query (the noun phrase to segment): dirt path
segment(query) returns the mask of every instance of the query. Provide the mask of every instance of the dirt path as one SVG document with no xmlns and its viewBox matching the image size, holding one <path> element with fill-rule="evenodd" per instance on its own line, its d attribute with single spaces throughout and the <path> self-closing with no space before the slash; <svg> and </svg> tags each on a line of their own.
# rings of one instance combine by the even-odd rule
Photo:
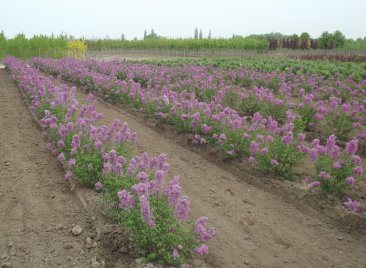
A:
<svg viewBox="0 0 366 268">
<path fill-rule="evenodd" d="M 91 267 L 91 261 L 95 262 L 96 257 L 100 265 L 95 267 L 103 267 L 102 262 L 106 261 L 105 267 L 121 267 L 130 260 L 123 258 L 119 259 L 112 256 L 109 249 L 103 247 L 106 236 L 115 227 L 107 222 L 101 212 L 99 199 L 93 191 L 86 189 L 77 189 L 73 192 L 70 191 L 70 186 L 63 181 L 64 172 L 55 158 L 50 155 L 46 148 L 46 140 L 42 139 L 41 132 L 28 111 L 19 91 L 10 79 L 9 73 L 3 69 L 0 72 L 0 237 L 0 267 L 28 268 L 79 267 Z M 74 225 L 79 225 L 84 231 L 76 237 L 70 232 Z M 87 245 L 86 240 L 88 236 L 92 238 L 92 243 Z"/>
<path fill-rule="evenodd" d="M 167 153 L 170 166 L 170 175 L 180 175 L 184 191 L 190 198 L 193 219 L 201 215 L 209 216 L 209 222 L 217 229 L 217 235 L 214 240 L 210 242 L 210 254 L 206 258 L 207 264 L 211 267 L 343 267 L 366 267 L 366 243 L 364 238 L 356 239 L 315 218 L 301 212 L 279 197 L 261 190 L 244 182 L 239 178 L 213 164 L 200 155 L 178 145 L 176 141 L 165 138 L 155 129 L 149 128 L 147 123 L 128 112 L 110 105 L 98 102 L 98 111 L 104 113 L 104 122 L 111 122 L 116 117 L 128 122 L 130 128 L 138 133 L 137 147 L 141 152 L 146 151 L 150 154 Z M 83 104 L 86 94 L 78 90 L 76 98 Z"/>
</svg>

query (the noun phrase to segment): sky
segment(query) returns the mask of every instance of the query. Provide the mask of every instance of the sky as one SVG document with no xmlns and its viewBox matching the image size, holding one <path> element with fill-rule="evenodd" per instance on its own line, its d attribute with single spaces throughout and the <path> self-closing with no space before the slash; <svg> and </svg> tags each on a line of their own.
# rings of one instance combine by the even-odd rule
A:
<svg viewBox="0 0 366 268">
<path fill-rule="evenodd" d="M 238 35 L 260 34 L 272 32 L 281 32 L 285 34 L 308 32 L 313 37 L 317 37 L 325 30 L 332 32 L 339 30 L 349 38 L 366 37 L 366 0 L 255 0 L 251 1 L 245 0 L 146 0 L 6 0 L 0 0 L 0 28 L 8 38 L 22 32 L 28 37 L 38 34 L 59 34 L 63 32 L 75 37 L 98 38 L 120 38 L 123 33 L 127 39 L 142 38 L 145 28 L 149 33 L 152 28 L 158 35 L 168 37 L 193 37 L 195 27 L 202 30 L 205 37 L 211 29 L 212 37 L 231 37 L 234 33 Z"/>
</svg>

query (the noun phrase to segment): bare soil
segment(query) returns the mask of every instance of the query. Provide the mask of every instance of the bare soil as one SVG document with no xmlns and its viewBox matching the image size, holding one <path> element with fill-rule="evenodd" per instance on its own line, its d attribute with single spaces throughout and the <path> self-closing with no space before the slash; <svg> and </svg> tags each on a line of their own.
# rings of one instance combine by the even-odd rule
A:
<svg viewBox="0 0 366 268">
<path fill-rule="evenodd" d="M 217 236 L 209 243 L 210 253 L 204 258 L 204 262 L 194 267 L 273 267 L 366 267 L 366 239 L 363 235 L 354 236 L 331 224 L 315 209 L 298 205 L 275 191 L 271 191 L 272 185 L 266 187 L 255 184 L 253 175 L 248 173 L 241 176 L 213 162 L 199 152 L 194 152 L 177 140 L 164 135 L 164 131 L 152 127 L 135 114 L 123 109 L 99 102 L 97 110 L 104 114 L 104 122 L 112 122 L 115 117 L 128 122 L 130 128 L 138 133 L 137 149 L 141 152 L 146 151 L 153 156 L 161 152 L 167 153 L 170 166 L 170 175 L 180 175 L 184 191 L 191 200 L 191 220 L 203 215 L 209 216 L 209 224 L 216 228 Z M 56 159 L 50 156 L 46 149 L 46 142 L 40 138 L 40 132 L 22 101 L 19 91 L 10 80 L 7 72 L 0 69 L 0 169 L 0 258 L 0 262 L 10 262 L 16 267 L 90 267 L 90 260 L 96 256 L 107 261 L 106 267 L 123 267 L 131 261 L 129 256 L 111 255 L 109 249 L 114 246 L 106 241 L 113 241 L 113 228 L 102 215 L 98 198 L 95 193 L 86 189 L 75 189 L 76 193 L 70 192 L 69 186 L 63 182 L 63 171 Z M 97 240 L 97 229 L 108 229 L 96 248 L 88 250 L 85 246 L 85 240 L 88 235 Z M 84 230 L 80 236 L 73 236 L 69 231 L 74 224 L 80 225 Z M 80 103 L 84 101 L 86 94 L 78 90 L 77 97 Z M 248 177 L 248 183 L 242 177 Z"/>
</svg>

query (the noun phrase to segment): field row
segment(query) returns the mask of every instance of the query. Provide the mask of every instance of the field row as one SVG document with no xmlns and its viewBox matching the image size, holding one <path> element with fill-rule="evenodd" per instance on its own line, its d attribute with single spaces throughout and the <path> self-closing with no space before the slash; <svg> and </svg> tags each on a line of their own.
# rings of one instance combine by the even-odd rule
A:
<svg viewBox="0 0 366 268">
<path fill-rule="evenodd" d="M 219 150 L 225 158 L 243 159 L 264 172 L 294 181 L 300 177 L 306 180 L 310 188 L 322 194 L 345 198 L 350 189 L 363 184 L 364 177 L 361 157 L 356 154 L 359 144 L 358 138 L 348 139 L 348 135 L 356 134 L 361 138 L 365 137 L 364 127 L 365 117 L 364 100 L 366 81 L 359 82 L 349 79 L 335 81 L 316 75 L 305 76 L 288 73 L 266 73 L 240 68 L 234 70 L 194 65 L 172 66 L 163 66 L 139 63 L 97 62 L 68 59 L 55 60 L 36 58 L 30 62 L 44 71 L 56 76 L 60 75 L 71 82 L 81 84 L 87 89 L 116 102 L 121 102 L 144 112 L 160 121 L 172 124 L 180 131 L 194 134 L 193 143 L 200 144 L 209 143 Z M 358 201 L 347 198 L 345 205 L 356 213 L 361 213 L 362 207 Z M 305 138 L 304 130 L 317 134 L 326 134 L 307 142 Z M 304 169 L 304 162 L 309 164 Z"/>
</svg>

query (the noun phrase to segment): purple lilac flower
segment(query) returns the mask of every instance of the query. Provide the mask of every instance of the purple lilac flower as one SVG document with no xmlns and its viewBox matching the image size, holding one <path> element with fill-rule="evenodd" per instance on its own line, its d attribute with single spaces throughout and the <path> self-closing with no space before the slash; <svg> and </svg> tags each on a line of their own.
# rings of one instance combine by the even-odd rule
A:
<svg viewBox="0 0 366 268">
<path fill-rule="evenodd" d="M 59 154 L 58 159 L 61 163 L 62 162 L 65 160 L 64 153 L 63 152 Z"/>
<path fill-rule="evenodd" d="M 352 176 L 346 178 L 346 183 L 349 185 L 353 185 L 356 181 L 354 177 Z"/>
<path fill-rule="evenodd" d="M 68 164 L 70 168 L 75 166 L 76 164 L 76 160 L 72 158 L 70 160 L 69 158 Z"/>
<path fill-rule="evenodd" d="M 345 150 L 348 154 L 353 155 L 355 154 L 358 148 L 358 140 L 356 139 L 354 139 L 352 140 L 348 142 L 347 142 Z"/>
<path fill-rule="evenodd" d="M 167 191 L 169 206 L 171 208 L 175 207 L 177 204 L 181 191 L 182 187 L 179 185 L 179 181 L 178 183 L 169 184 Z"/>
<path fill-rule="evenodd" d="M 61 148 L 65 146 L 65 144 L 63 140 L 59 140 L 57 144 L 58 147 Z"/>
<path fill-rule="evenodd" d="M 103 186 L 101 182 L 99 180 L 96 184 L 95 182 L 95 189 L 98 191 L 102 190 Z"/>
<path fill-rule="evenodd" d="M 170 165 L 169 163 L 165 162 L 162 167 L 162 171 L 165 173 L 167 173 L 168 169 L 169 169 Z"/>
<path fill-rule="evenodd" d="M 313 139 L 312 144 L 311 142 L 312 147 L 317 148 L 320 144 L 320 140 L 318 139 Z"/>
<path fill-rule="evenodd" d="M 260 151 L 262 155 L 266 155 L 268 153 L 268 149 L 269 148 L 265 147 L 260 150 Z"/>
<path fill-rule="evenodd" d="M 73 175 L 71 171 L 67 171 L 64 177 L 65 181 L 70 181 Z"/>
<path fill-rule="evenodd" d="M 140 184 L 136 184 L 132 186 L 132 190 L 134 191 L 140 196 L 144 195 L 144 196 L 148 197 L 149 193 L 149 184 L 145 183 L 138 183 Z"/>
<path fill-rule="evenodd" d="M 353 211 L 354 213 L 358 214 L 362 212 L 361 203 L 358 201 L 350 199 L 352 198 L 347 198 L 347 200 L 344 204 L 348 209 Z"/>
<path fill-rule="evenodd" d="M 277 160 L 273 159 L 271 159 L 271 162 L 272 166 L 276 166 L 280 164 L 279 163 Z"/>
<path fill-rule="evenodd" d="M 187 219 L 190 208 L 190 204 L 189 200 L 187 196 L 182 196 L 184 197 L 180 197 L 178 200 L 176 207 L 175 215 L 177 219 L 181 221 L 185 221 Z"/>
<path fill-rule="evenodd" d="M 357 166 L 353 169 L 353 173 L 356 175 L 362 175 L 363 171 L 363 167 L 361 166 Z"/>
<path fill-rule="evenodd" d="M 315 161 L 317 157 L 318 153 L 317 149 L 313 148 L 309 150 L 309 156 L 313 162 L 314 161 Z"/>
<path fill-rule="evenodd" d="M 254 157 L 252 156 L 251 155 L 248 159 L 249 164 L 250 163 L 254 163 L 256 161 Z"/>
<path fill-rule="evenodd" d="M 155 224 L 152 218 L 152 213 L 150 207 L 150 205 L 148 199 L 145 195 L 141 195 L 140 197 L 141 213 L 142 220 L 150 226 L 154 226 Z"/>
<path fill-rule="evenodd" d="M 186 120 L 190 117 L 189 116 L 188 114 L 181 114 L 181 119 L 185 121 Z"/>
<path fill-rule="evenodd" d="M 338 161 L 337 161 L 335 162 L 334 162 L 332 166 L 333 166 L 333 168 L 337 170 L 342 168 L 342 164 Z"/>
<path fill-rule="evenodd" d="M 157 192 L 161 191 L 161 188 L 163 184 L 166 173 L 162 170 L 157 170 L 155 174 L 155 177 L 154 190 L 159 191 Z"/>
<path fill-rule="evenodd" d="M 213 228 L 208 229 L 203 226 L 207 223 L 208 219 L 208 218 L 204 216 L 202 216 L 196 221 L 195 228 L 195 232 L 200 236 L 200 240 L 201 242 L 205 242 L 212 239 L 215 235 L 215 232 Z"/>
<path fill-rule="evenodd" d="M 123 190 L 117 193 L 119 198 L 120 203 L 119 206 L 121 208 L 128 211 L 133 207 L 135 206 L 135 201 L 132 195 L 125 190 Z"/>
<path fill-rule="evenodd" d="M 331 151 L 334 146 L 335 146 L 337 137 L 333 134 L 332 135 L 328 137 L 326 144 L 326 149 L 327 147 L 328 151 Z"/>
<path fill-rule="evenodd" d="M 220 144 L 221 144 L 226 141 L 227 137 L 226 138 L 226 134 L 222 133 L 221 135 L 220 133 L 217 143 Z"/>
<path fill-rule="evenodd" d="M 318 181 L 314 181 L 309 184 L 309 185 L 311 188 L 315 188 L 320 186 L 322 184 Z"/>
<path fill-rule="evenodd" d="M 94 99 L 94 95 L 91 93 L 90 92 L 86 99 L 87 102 L 92 102 Z"/>
<path fill-rule="evenodd" d="M 338 157 L 340 149 L 340 147 L 336 145 L 334 145 L 331 151 L 331 157 L 334 158 Z"/>
<path fill-rule="evenodd" d="M 175 207 L 178 201 L 179 197 L 181 193 L 181 187 L 179 183 L 179 179 L 172 179 L 174 180 L 170 181 L 168 186 L 167 191 L 169 207 L 171 208 Z"/>
<path fill-rule="evenodd" d="M 259 123 L 262 119 L 263 118 L 261 114 L 259 112 L 255 112 L 257 113 L 254 113 L 252 120 L 254 124 L 257 123 Z"/>
<path fill-rule="evenodd" d="M 202 244 L 202 245 L 194 249 L 194 250 L 197 255 L 197 256 L 201 256 L 207 254 L 208 254 L 208 246 L 204 244 Z"/>
<path fill-rule="evenodd" d="M 131 160 L 128 167 L 127 172 L 131 177 L 135 172 L 136 166 L 136 161 L 135 159 L 131 159 Z"/>
<path fill-rule="evenodd" d="M 353 155 L 352 157 L 352 161 L 355 163 L 360 163 L 361 161 L 361 160 L 360 156 L 356 155 Z"/>
<path fill-rule="evenodd" d="M 211 131 L 211 127 L 207 126 L 209 125 L 203 124 L 201 127 L 203 133 L 206 134 Z"/>
<path fill-rule="evenodd" d="M 51 143 L 50 143 L 47 144 L 47 148 L 51 153 L 53 149 L 53 147 Z"/>
<path fill-rule="evenodd" d="M 72 148 L 72 152 L 76 152 L 76 151 L 80 146 L 80 136 L 76 134 L 75 134 L 72 139 L 72 143 L 71 144 Z"/>
<path fill-rule="evenodd" d="M 256 154 L 260 149 L 258 144 L 254 141 L 252 141 L 250 145 L 250 151 L 252 156 Z"/>
<path fill-rule="evenodd" d="M 319 173 L 319 178 L 325 179 L 329 179 L 331 177 L 330 174 L 326 173 L 328 172 L 322 171 Z"/>
<path fill-rule="evenodd" d="M 141 183 L 148 183 L 149 179 L 148 181 L 149 177 L 148 174 L 144 172 L 139 172 L 137 175 L 137 176 L 139 179 Z"/>
<path fill-rule="evenodd" d="M 287 145 L 291 143 L 293 139 L 293 135 L 291 131 L 290 130 L 286 136 L 282 138 L 282 143 L 287 144 Z"/>
</svg>

